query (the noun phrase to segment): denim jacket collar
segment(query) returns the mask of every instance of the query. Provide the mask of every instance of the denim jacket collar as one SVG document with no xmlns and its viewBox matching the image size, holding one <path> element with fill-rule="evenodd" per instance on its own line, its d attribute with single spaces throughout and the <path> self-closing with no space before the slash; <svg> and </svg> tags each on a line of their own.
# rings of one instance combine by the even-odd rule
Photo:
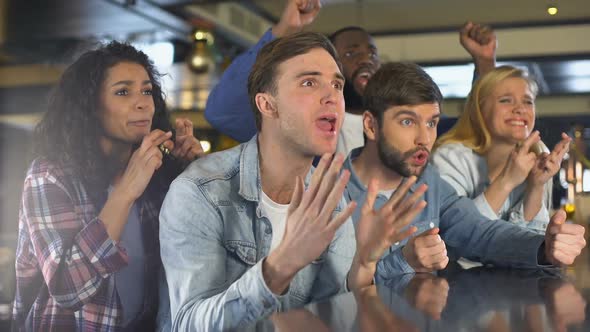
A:
<svg viewBox="0 0 590 332">
<path fill-rule="evenodd" d="M 239 172 L 240 176 L 240 183 L 239 194 L 245 199 L 249 201 L 258 202 L 260 201 L 261 182 L 260 176 L 259 153 L 257 140 L 259 135 L 255 135 L 252 139 L 245 143 L 240 155 L 240 168 Z M 310 181 L 311 175 L 315 168 L 311 167 L 305 178 L 304 182 L 306 189 Z"/>
</svg>

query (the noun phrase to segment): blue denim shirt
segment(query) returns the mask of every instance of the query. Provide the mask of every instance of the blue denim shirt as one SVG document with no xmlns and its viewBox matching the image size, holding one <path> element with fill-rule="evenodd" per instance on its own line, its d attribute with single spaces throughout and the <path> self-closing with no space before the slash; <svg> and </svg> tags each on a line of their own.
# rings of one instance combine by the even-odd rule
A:
<svg viewBox="0 0 590 332">
<path fill-rule="evenodd" d="M 419 179 L 411 188 L 410 193 L 423 183 L 427 184 L 428 188 L 424 196 L 427 205 L 411 224 L 418 228 L 416 236 L 433 227 L 439 227 L 441 237 L 445 242 L 448 250 L 456 255 L 478 261 L 504 267 L 512 267 L 535 268 L 539 267 L 537 260 L 538 251 L 544 240 L 544 236 L 512 224 L 498 220 L 491 220 L 482 215 L 478 210 L 471 199 L 457 195 L 456 191 L 446 182 L 442 180 L 437 170 L 433 166 L 428 165 Z M 408 240 L 404 240 L 392 246 L 379 262 L 377 267 L 376 278 L 377 282 L 405 273 L 414 273 L 413 268 L 408 264 L 400 250 Z M 352 151 L 344 164 L 344 168 L 350 170 L 351 176 L 345 192 L 346 201 L 354 200 L 358 203 L 357 208 L 353 215 L 355 226 L 359 219 L 360 210 L 366 198 L 367 189 L 355 173 L 352 167 L 352 160 L 360 154 L 361 147 Z M 375 203 L 375 209 L 380 208 L 389 198 L 379 194 Z"/>
<path fill-rule="evenodd" d="M 261 191 L 257 140 L 257 135 L 248 142 L 226 151 L 215 153 L 192 163 L 172 184 L 163 204 L 160 215 L 160 231 L 161 253 L 169 289 L 172 330 L 194 331 L 219 330 L 241 327 L 277 310 L 301 306 L 310 302 L 324 299 L 346 289 L 346 277 L 351 265 L 356 246 L 352 220 L 347 221 L 337 232 L 332 242 L 319 258 L 297 273 L 285 294 L 280 296 L 273 294 L 266 285 L 262 273 L 262 261 L 268 255 L 272 237 L 271 223 L 261 212 L 259 201 Z M 334 213 L 341 211 L 345 202 L 343 198 Z M 305 183 L 310 180 L 311 169 Z"/>
</svg>

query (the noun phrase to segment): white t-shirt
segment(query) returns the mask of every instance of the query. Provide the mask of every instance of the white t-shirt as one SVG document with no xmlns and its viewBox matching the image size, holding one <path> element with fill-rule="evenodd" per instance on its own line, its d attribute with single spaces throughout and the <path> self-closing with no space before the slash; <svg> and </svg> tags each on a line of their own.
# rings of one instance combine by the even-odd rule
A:
<svg viewBox="0 0 590 332">
<path fill-rule="evenodd" d="M 344 118 L 342 126 L 338 138 L 337 147 L 336 151 L 339 153 L 343 153 L 346 158 L 352 149 L 359 147 L 364 146 L 363 127 L 362 119 L 363 119 L 362 115 L 358 115 L 346 112 Z"/>
<path fill-rule="evenodd" d="M 270 250 L 271 251 L 277 247 L 280 243 L 284 234 L 286 221 L 289 205 L 290 204 L 279 204 L 273 201 L 261 190 L 261 201 L 260 205 L 263 215 L 267 217 L 271 223 L 272 231 L 272 240 Z"/>
</svg>

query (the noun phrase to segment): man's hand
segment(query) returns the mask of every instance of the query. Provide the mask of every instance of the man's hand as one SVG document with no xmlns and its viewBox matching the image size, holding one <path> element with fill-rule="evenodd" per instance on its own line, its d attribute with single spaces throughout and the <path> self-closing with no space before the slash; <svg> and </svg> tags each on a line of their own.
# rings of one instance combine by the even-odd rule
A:
<svg viewBox="0 0 590 332">
<path fill-rule="evenodd" d="M 416 274 L 407 287 L 405 291 L 405 297 L 415 308 L 427 314 L 435 320 L 440 320 L 442 312 L 446 305 L 450 287 L 446 279 L 435 276 L 431 274 Z"/>
<path fill-rule="evenodd" d="M 496 57 L 497 41 L 495 33 L 489 26 L 483 26 L 472 22 L 468 22 L 460 29 L 460 42 L 464 49 L 471 55 L 476 66 L 477 73 L 481 76 L 494 69 L 496 64 Z"/>
<path fill-rule="evenodd" d="M 577 224 L 565 224 L 566 214 L 564 210 L 558 210 L 552 217 L 545 234 L 545 258 L 552 264 L 558 266 L 571 265 L 579 254 L 586 244 L 584 237 L 584 227 Z"/>
<path fill-rule="evenodd" d="M 321 8 L 320 0 L 289 0 L 283 12 L 280 20 L 272 29 L 272 34 L 276 37 L 282 37 L 301 31 L 306 26 L 312 23 L 317 16 Z"/>
<path fill-rule="evenodd" d="M 447 265 L 449 261 L 445 244 L 439 234 L 440 229 L 435 227 L 409 240 L 406 245 L 402 248 L 402 252 L 409 265 L 417 272 L 430 272 L 444 269 Z"/>
<path fill-rule="evenodd" d="M 263 272 L 264 278 L 271 291 L 280 295 L 288 286 L 291 280 L 299 270 L 303 268 L 319 257 L 331 242 L 337 230 L 352 214 L 356 205 L 353 201 L 333 219 L 332 215 L 334 210 L 343 197 L 343 192 L 350 176 L 350 172 L 346 170 L 339 174 L 344 158 L 341 154 L 337 154 L 332 161 L 329 154 L 324 154 L 312 176 L 308 189 L 304 191 L 304 184 L 301 178 L 297 177 L 295 187 L 288 211 L 284 235 L 278 247 L 269 254 L 263 265 Z"/>
<path fill-rule="evenodd" d="M 376 180 L 372 180 L 369 185 L 366 200 L 361 212 L 361 216 L 356 230 L 357 248 L 349 276 L 349 288 L 354 289 L 370 285 L 373 279 L 377 263 L 387 249 L 397 242 L 405 239 L 416 231 L 415 227 L 407 227 L 426 206 L 426 202 L 422 200 L 418 201 L 427 189 L 425 184 L 418 187 L 412 195 L 405 197 L 410 188 L 416 181 L 416 177 L 412 176 L 402 184 L 384 205 L 378 210 L 374 211 L 374 205 L 378 191 L 378 184 Z"/>
</svg>

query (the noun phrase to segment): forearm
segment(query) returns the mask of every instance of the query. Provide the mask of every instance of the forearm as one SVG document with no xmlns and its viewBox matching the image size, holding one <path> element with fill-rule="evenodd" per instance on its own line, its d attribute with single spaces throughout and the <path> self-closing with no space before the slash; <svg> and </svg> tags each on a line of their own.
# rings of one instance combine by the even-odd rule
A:
<svg viewBox="0 0 590 332">
<path fill-rule="evenodd" d="M 534 218 L 539 212 L 542 207 L 543 203 L 543 199 L 544 187 L 543 185 L 538 185 L 536 186 L 528 186 L 525 195 L 523 205 L 524 217 L 525 221 L 530 221 L 534 219 Z"/>
<path fill-rule="evenodd" d="M 508 198 L 512 190 L 514 189 L 512 185 L 508 184 L 501 176 L 496 178 L 485 191 L 484 195 L 489 205 L 496 214 L 498 214 L 507 198 Z"/>
<path fill-rule="evenodd" d="M 127 222 L 130 210 L 135 200 L 131 198 L 120 188 L 115 188 L 109 196 L 104 206 L 99 214 L 99 218 L 104 224 L 108 235 L 113 241 L 118 242 L 123 232 L 125 226 Z"/>
<path fill-rule="evenodd" d="M 219 291 L 210 287 L 204 288 L 204 283 L 196 274 L 186 275 L 180 274 L 169 280 L 171 307 L 172 331 L 219 331 L 238 328 L 245 325 L 251 324 L 277 310 L 280 304 L 279 297 L 275 296 L 266 286 L 261 271 L 261 261 L 226 288 Z M 188 294 L 180 294 L 183 289 L 188 289 Z"/>
<path fill-rule="evenodd" d="M 475 71 L 477 75 L 477 77 L 482 77 L 486 74 L 491 71 L 496 67 L 496 63 L 495 58 L 477 58 L 477 57 L 473 59 L 475 66 Z"/>
<path fill-rule="evenodd" d="M 358 254 L 355 254 L 352 263 L 351 268 L 347 277 L 347 282 L 348 286 L 351 291 L 357 290 L 361 288 L 369 286 L 373 284 L 373 282 L 377 264 L 377 262 L 362 262 Z"/>
</svg>

